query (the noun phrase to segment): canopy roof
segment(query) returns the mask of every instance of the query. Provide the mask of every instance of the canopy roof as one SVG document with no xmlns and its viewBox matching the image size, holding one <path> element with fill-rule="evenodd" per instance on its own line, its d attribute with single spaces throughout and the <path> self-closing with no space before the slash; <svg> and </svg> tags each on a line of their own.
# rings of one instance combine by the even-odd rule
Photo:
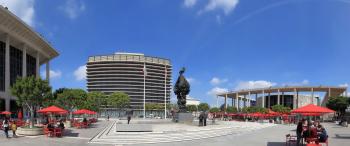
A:
<svg viewBox="0 0 350 146">
<path fill-rule="evenodd" d="M 297 109 L 292 110 L 292 113 L 333 113 L 336 111 L 327 108 L 325 107 L 317 106 L 313 104 L 309 104 L 309 105 L 304 106 Z"/>
<path fill-rule="evenodd" d="M 58 107 L 54 106 L 50 106 L 50 107 L 45 108 L 38 111 L 40 113 L 57 113 L 58 114 L 67 113 L 67 111 Z"/>
<path fill-rule="evenodd" d="M 13 113 L 10 112 L 8 111 L 4 111 L 0 113 L 1 114 L 5 115 L 9 115 Z"/>
<path fill-rule="evenodd" d="M 82 109 L 78 110 L 72 113 L 75 114 L 96 114 L 96 112 L 89 110 L 85 109 Z"/>
</svg>

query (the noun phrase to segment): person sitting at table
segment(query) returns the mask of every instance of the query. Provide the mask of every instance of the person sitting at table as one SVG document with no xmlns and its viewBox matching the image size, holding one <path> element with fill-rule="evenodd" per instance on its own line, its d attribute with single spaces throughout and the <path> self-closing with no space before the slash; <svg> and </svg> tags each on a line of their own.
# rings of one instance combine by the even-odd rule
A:
<svg viewBox="0 0 350 146">
<path fill-rule="evenodd" d="M 83 122 L 86 123 L 87 123 L 87 119 L 85 118 L 83 118 Z"/>
<path fill-rule="evenodd" d="M 302 127 L 303 123 L 302 121 L 299 121 L 297 125 L 296 133 L 297 137 L 297 146 L 301 145 L 301 142 L 303 130 L 303 125 Z"/>
<path fill-rule="evenodd" d="M 62 131 L 65 127 L 63 121 L 64 120 L 60 120 L 59 125 L 58 123 L 58 127 L 62 129 Z"/>
<path fill-rule="evenodd" d="M 328 138 L 327 132 L 324 127 L 321 127 L 321 131 L 319 132 L 318 137 L 319 142 L 326 142 Z"/>
</svg>

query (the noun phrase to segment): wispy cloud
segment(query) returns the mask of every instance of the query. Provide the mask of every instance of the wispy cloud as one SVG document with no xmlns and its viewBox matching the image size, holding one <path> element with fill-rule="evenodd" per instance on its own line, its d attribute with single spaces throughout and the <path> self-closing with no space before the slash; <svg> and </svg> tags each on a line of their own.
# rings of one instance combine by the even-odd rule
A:
<svg viewBox="0 0 350 146">
<path fill-rule="evenodd" d="M 8 9 L 22 20 L 28 24 L 29 25 L 33 27 L 34 27 L 34 18 L 35 12 L 34 8 L 35 0 L 0 0 L 0 4 L 6 7 L 8 7 Z"/>
<path fill-rule="evenodd" d="M 188 76 L 187 81 L 191 84 L 196 82 L 196 79 L 191 77 L 189 77 Z"/>
<path fill-rule="evenodd" d="M 349 87 L 349 84 L 347 83 L 343 83 L 345 84 L 341 84 L 338 86 L 343 87 Z"/>
<path fill-rule="evenodd" d="M 262 88 L 266 88 L 270 87 L 275 86 L 278 84 L 273 82 L 263 80 L 259 80 L 257 81 L 240 81 L 236 87 L 235 86 L 235 90 L 249 89 Z"/>
<path fill-rule="evenodd" d="M 190 8 L 188 7 L 193 7 L 197 2 L 197 0 L 184 0 L 184 6 Z"/>
<path fill-rule="evenodd" d="M 73 20 L 74 19 L 75 19 L 82 13 L 86 10 L 86 7 L 84 2 L 80 0 L 66 0 L 65 4 L 62 6 L 58 8 L 63 11 L 67 16 L 69 18 Z"/>
<path fill-rule="evenodd" d="M 85 80 L 87 75 L 86 70 L 87 69 L 86 65 L 84 65 L 79 67 L 74 71 L 74 72 L 75 79 L 78 81 L 80 81 Z"/>
<path fill-rule="evenodd" d="M 62 74 L 63 73 L 59 70 L 54 71 L 56 70 L 50 70 L 49 72 L 50 76 L 50 80 L 51 79 L 61 78 Z M 41 77 L 45 77 L 46 79 L 46 72 L 44 71 L 41 72 Z"/>
<path fill-rule="evenodd" d="M 210 0 L 208 4 L 203 8 L 205 9 L 200 10 L 198 13 L 200 14 L 206 12 L 217 10 L 222 10 L 226 16 L 227 15 L 230 14 L 236 7 L 239 2 L 239 0 Z"/>
<path fill-rule="evenodd" d="M 304 86 L 310 84 L 309 80 L 304 79 L 303 81 L 299 82 L 293 82 L 283 83 L 282 86 Z"/>
<path fill-rule="evenodd" d="M 215 86 L 216 85 L 217 85 L 228 82 L 228 79 L 221 79 L 217 77 L 213 77 L 210 81 L 211 84 Z"/>
<path fill-rule="evenodd" d="M 212 96 L 216 96 L 218 94 L 228 92 L 228 89 L 226 88 L 215 87 L 213 88 L 209 91 L 208 90 L 207 95 Z"/>
</svg>

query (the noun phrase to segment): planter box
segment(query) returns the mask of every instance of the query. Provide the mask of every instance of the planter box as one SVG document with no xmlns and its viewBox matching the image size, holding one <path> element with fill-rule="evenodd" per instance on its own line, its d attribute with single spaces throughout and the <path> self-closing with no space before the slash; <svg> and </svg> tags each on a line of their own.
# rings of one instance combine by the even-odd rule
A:
<svg viewBox="0 0 350 146">
<path fill-rule="evenodd" d="M 22 135 L 30 136 L 43 135 L 43 129 L 41 128 L 36 128 L 38 127 L 32 128 L 23 128 L 19 127 L 17 130 L 17 134 Z"/>
</svg>

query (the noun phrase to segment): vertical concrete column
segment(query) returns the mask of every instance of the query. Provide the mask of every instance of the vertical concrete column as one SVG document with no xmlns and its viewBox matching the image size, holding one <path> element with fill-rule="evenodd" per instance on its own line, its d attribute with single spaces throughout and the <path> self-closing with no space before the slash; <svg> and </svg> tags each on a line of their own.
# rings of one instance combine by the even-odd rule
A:
<svg viewBox="0 0 350 146">
<path fill-rule="evenodd" d="M 224 108 L 225 113 L 227 109 L 227 94 L 225 94 L 225 97 Z"/>
<path fill-rule="evenodd" d="M 270 99 L 271 93 L 270 91 L 268 94 L 268 104 L 267 108 L 270 108 L 271 102 L 270 104 L 271 100 Z"/>
<path fill-rule="evenodd" d="M 277 105 L 280 105 L 280 90 L 278 89 L 277 101 Z"/>
<path fill-rule="evenodd" d="M 216 107 L 219 108 L 218 101 L 218 97 L 220 96 L 217 96 L 216 101 Z"/>
<path fill-rule="evenodd" d="M 331 96 L 331 88 L 329 88 L 328 95 L 330 98 Z"/>
<path fill-rule="evenodd" d="M 262 93 L 263 97 L 262 95 L 262 106 L 264 109 L 265 105 L 265 91 L 263 89 Z"/>
<path fill-rule="evenodd" d="M 27 50 L 27 47 L 24 43 L 22 51 L 22 77 L 26 77 L 27 75 L 27 60 L 26 62 L 27 54 L 26 56 L 27 52 L 26 54 Z"/>
<path fill-rule="evenodd" d="M 232 98 L 231 103 L 232 101 L 231 106 L 234 107 L 234 100 L 232 96 L 231 100 Z"/>
<path fill-rule="evenodd" d="M 10 39 L 9 35 L 6 35 L 5 41 L 6 45 L 5 50 L 5 92 L 7 93 L 7 97 L 5 97 L 5 110 L 8 111 L 10 110 Z"/>
<path fill-rule="evenodd" d="M 313 100 L 314 102 L 314 90 L 315 89 L 311 88 L 311 104 L 314 104 Z"/>
<path fill-rule="evenodd" d="M 50 79 L 50 64 L 48 60 L 46 63 L 46 79 L 49 83 Z M 165 91 L 166 91 L 166 90 L 165 89 Z M 166 97 L 166 96 L 165 95 L 165 97 Z M 166 99 L 165 98 L 165 100 L 166 100 Z"/>
<path fill-rule="evenodd" d="M 238 103 L 239 99 L 238 101 L 239 95 L 237 91 L 236 93 L 236 99 L 235 102 L 237 111 L 238 109 Z"/>
<path fill-rule="evenodd" d="M 293 101 L 293 109 L 296 109 L 297 107 L 297 102 L 296 101 L 297 95 L 296 91 L 297 92 L 296 88 L 294 88 L 294 92 Z"/>
<path fill-rule="evenodd" d="M 252 106 L 251 105 L 251 92 L 249 90 L 248 94 L 249 102 L 248 103 L 248 107 Z"/>
<path fill-rule="evenodd" d="M 258 94 L 257 92 L 255 95 L 255 106 L 257 106 Z"/>
<path fill-rule="evenodd" d="M 242 100 L 243 102 L 243 107 L 246 107 L 247 105 L 247 98 L 245 93 L 244 96 Z"/>
<path fill-rule="evenodd" d="M 40 54 L 38 51 L 36 54 L 36 77 L 39 78 L 40 78 Z"/>
<path fill-rule="evenodd" d="M 285 101 L 284 103 L 285 98 L 284 100 L 285 96 L 284 98 L 284 92 L 282 92 L 282 105 L 284 106 Z"/>
<path fill-rule="evenodd" d="M 297 102 L 296 107 L 299 108 L 299 91 L 295 92 L 297 93 L 297 99 L 296 97 Z"/>
</svg>

